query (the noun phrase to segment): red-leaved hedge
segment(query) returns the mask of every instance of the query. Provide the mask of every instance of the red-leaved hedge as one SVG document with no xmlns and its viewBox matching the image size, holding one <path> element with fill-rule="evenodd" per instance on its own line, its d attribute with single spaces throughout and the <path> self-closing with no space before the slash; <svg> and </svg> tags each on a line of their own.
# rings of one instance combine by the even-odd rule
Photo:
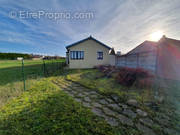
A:
<svg viewBox="0 0 180 135">
<path fill-rule="evenodd" d="M 126 68 L 121 68 L 118 73 L 116 77 L 116 79 L 118 82 L 119 83 L 125 86 L 128 86 L 129 87 L 133 85 L 134 84 L 139 87 L 144 87 L 148 86 L 147 87 L 153 83 L 150 80 L 150 78 L 154 77 L 148 72 L 148 71 L 141 68 L 130 68 L 124 67 Z"/>
</svg>

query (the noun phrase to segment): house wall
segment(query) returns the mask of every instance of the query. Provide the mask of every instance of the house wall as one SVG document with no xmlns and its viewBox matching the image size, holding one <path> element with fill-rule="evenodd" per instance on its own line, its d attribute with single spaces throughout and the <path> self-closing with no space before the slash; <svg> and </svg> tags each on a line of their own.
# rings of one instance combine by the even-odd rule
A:
<svg viewBox="0 0 180 135">
<path fill-rule="evenodd" d="M 109 64 L 110 64 L 110 60 L 109 49 L 94 41 L 95 40 L 88 39 L 90 40 L 87 40 L 76 45 L 69 48 L 68 47 L 69 51 L 69 68 L 93 68 L 94 66 L 104 64 L 102 65 Z M 72 60 L 70 57 L 70 51 L 84 51 L 84 59 L 82 60 Z M 97 57 L 97 52 L 99 51 L 103 51 L 103 60 L 98 60 Z"/>
<path fill-rule="evenodd" d="M 109 59 L 110 62 L 108 63 L 112 66 L 115 66 L 116 60 L 116 56 L 114 55 L 109 55 L 110 58 Z"/>
</svg>

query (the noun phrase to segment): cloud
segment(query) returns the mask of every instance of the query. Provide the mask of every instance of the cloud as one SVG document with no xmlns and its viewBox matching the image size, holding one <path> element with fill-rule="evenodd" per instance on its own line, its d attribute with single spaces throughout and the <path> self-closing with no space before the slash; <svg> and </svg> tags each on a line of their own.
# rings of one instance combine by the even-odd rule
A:
<svg viewBox="0 0 180 135">
<path fill-rule="evenodd" d="M 180 9 L 178 8 L 180 5 L 178 1 L 179 0 L 175 0 L 170 3 L 166 0 L 154 1 L 135 1 L 127 0 L 127 1 L 120 4 L 122 5 L 118 8 L 114 9 L 115 10 L 109 13 L 114 13 L 112 19 L 107 24 L 105 23 L 103 28 L 102 29 L 98 34 L 100 38 L 113 46 L 117 49 L 121 50 L 122 52 L 126 52 L 133 48 L 145 40 L 149 39 L 149 35 L 153 32 L 159 29 L 164 31 L 164 33 L 170 36 L 178 37 L 177 31 L 173 30 L 173 29 L 179 25 L 180 19 L 180 14 L 179 16 Z M 101 33 L 106 33 L 102 35 Z"/>
<path fill-rule="evenodd" d="M 27 48 L 33 48 L 33 52 L 39 52 L 53 54 L 65 55 L 65 46 L 74 42 L 80 40 L 89 36 L 90 35 L 94 36 L 98 39 L 110 46 L 116 47 L 114 49 L 120 50 L 125 53 L 139 44 L 145 40 L 148 40 L 151 33 L 157 30 L 162 30 L 166 35 L 171 37 L 178 38 L 180 35 L 179 24 L 180 26 L 180 7 L 179 0 L 172 0 L 170 3 L 169 0 L 143 0 L 125 0 L 127 1 L 115 0 L 110 1 L 108 0 L 90 0 L 92 1 L 84 0 L 79 0 L 75 1 L 69 0 L 37 0 L 39 1 L 33 0 L 29 1 L 23 0 L 16 1 L 8 0 L 1 0 L 0 5 L 0 18 L 1 16 L 0 27 L 1 30 L 0 35 L 0 46 L 2 41 L 6 41 L 10 44 L 16 43 L 25 44 Z M 9 11 L 21 11 L 19 10 L 32 11 L 36 11 L 41 10 L 54 12 L 67 11 L 71 12 L 82 11 L 88 11 L 94 13 L 94 18 L 86 20 L 72 20 L 74 19 L 66 20 L 60 20 L 56 21 L 44 18 L 38 19 L 23 19 L 15 18 L 13 19 L 8 17 Z"/>
</svg>

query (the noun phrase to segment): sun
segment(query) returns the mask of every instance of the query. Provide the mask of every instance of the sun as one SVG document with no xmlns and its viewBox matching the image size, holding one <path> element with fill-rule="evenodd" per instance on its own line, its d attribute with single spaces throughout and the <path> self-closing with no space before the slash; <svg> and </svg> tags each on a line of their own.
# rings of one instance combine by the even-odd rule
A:
<svg viewBox="0 0 180 135">
<path fill-rule="evenodd" d="M 152 33 L 150 37 L 152 41 L 157 41 L 163 36 L 163 32 L 161 31 L 157 31 L 153 33 Z"/>
</svg>

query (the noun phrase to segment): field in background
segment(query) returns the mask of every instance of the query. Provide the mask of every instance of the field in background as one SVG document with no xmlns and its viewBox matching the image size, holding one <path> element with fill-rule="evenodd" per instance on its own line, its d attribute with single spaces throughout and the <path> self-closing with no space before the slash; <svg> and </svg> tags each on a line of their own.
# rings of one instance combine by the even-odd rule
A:
<svg viewBox="0 0 180 135">
<path fill-rule="evenodd" d="M 20 95 L 24 90 L 23 84 L 22 67 L 22 62 L 17 60 L 0 60 L 0 107 L 5 104 L 9 100 Z M 42 60 L 25 60 L 24 63 L 24 72 L 26 80 L 26 87 L 27 89 L 34 85 L 34 83 L 44 77 L 43 62 Z M 59 60 L 46 60 L 45 62 L 47 66 L 46 68 L 54 67 L 58 66 L 52 64 L 57 63 L 65 62 L 64 58 Z M 54 70 L 56 70 L 55 68 Z"/>
</svg>

